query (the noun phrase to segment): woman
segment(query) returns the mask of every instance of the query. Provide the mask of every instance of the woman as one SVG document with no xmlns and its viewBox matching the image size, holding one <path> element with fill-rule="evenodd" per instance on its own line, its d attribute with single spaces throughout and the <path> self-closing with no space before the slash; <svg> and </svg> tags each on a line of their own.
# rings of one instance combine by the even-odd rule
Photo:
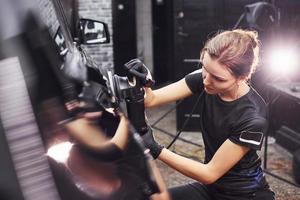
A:
<svg viewBox="0 0 300 200">
<path fill-rule="evenodd" d="M 94 111 L 80 113 L 77 117 L 64 124 L 68 131 L 69 135 L 73 138 L 74 146 L 70 152 L 67 163 L 67 168 L 75 178 L 74 179 L 75 185 L 86 194 L 94 199 L 98 199 L 117 200 L 121 199 L 126 200 L 142 200 L 146 199 L 153 200 L 169 200 L 169 196 L 167 188 L 164 183 L 160 173 L 154 162 L 150 161 L 151 168 L 147 169 L 145 155 L 132 139 L 129 122 L 126 116 L 116 109 L 114 115 L 106 111 Z M 79 107 L 84 108 L 89 105 L 83 102 L 79 103 L 75 101 L 66 103 L 66 107 L 69 111 Z M 158 187 L 159 191 L 157 192 L 150 188 L 151 183 L 147 175 L 151 171 Z M 143 170 L 150 170 L 147 173 Z M 119 116 L 119 120 L 115 119 Z"/>
<path fill-rule="evenodd" d="M 145 135 L 144 139 L 154 158 L 158 158 L 174 169 L 195 180 L 196 182 L 173 188 L 169 190 L 173 200 L 232 199 L 244 200 L 242 199 L 270 200 L 275 198 L 266 181 L 261 166 L 261 161 L 256 151 L 260 150 L 267 125 L 267 111 L 266 104 L 256 91 L 247 83 L 254 71 L 258 61 L 259 45 L 256 32 L 237 29 L 239 30 L 224 31 L 207 41 L 200 55 L 202 69 L 189 74 L 181 80 L 160 89 L 152 91 L 150 88 L 146 88 L 145 107 L 152 107 L 161 105 L 193 95 L 200 95 L 200 125 L 205 146 L 205 160 L 203 164 L 199 162 L 183 157 L 174 153 L 155 142 L 152 135 Z"/>
</svg>

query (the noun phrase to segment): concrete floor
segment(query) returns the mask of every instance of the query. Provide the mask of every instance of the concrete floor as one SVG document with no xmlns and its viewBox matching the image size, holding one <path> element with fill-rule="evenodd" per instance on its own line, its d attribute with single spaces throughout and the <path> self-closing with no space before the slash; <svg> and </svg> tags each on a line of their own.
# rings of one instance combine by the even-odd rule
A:
<svg viewBox="0 0 300 200">
<path fill-rule="evenodd" d="M 268 171 L 269 171 L 292 182 L 294 182 L 292 171 L 292 155 L 287 151 L 276 143 L 274 139 L 270 138 L 268 147 Z M 199 161 L 203 161 L 204 152 L 202 139 L 200 132 L 183 132 L 180 137 L 187 141 L 177 140 L 170 149 L 175 152 L 182 155 Z M 266 177 L 271 187 L 276 194 L 276 200 L 300 200 L 300 188 L 287 183 L 270 175 L 266 174 Z M 166 183 L 170 187 L 186 183 L 193 180 L 188 178 L 172 169 L 160 161 L 156 161 L 158 165 Z M 176 131 L 176 111 L 174 110 L 161 120 L 156 126 L 157 127 L 175 135 Z M 173 107 L 174 103 L 170 105 L 164 106 L 147 110 L 147 114 L 150 124 L 154 123 L 157 119 Z M 158 141 L 166 146 L 168 145 L 173 138 L 159 130 L 155 130 L 155 136 Z M 263 148 L 260 153 L 263 158 Z M 188 143 L 192 140 L 193 144 Z"/>
</svg>

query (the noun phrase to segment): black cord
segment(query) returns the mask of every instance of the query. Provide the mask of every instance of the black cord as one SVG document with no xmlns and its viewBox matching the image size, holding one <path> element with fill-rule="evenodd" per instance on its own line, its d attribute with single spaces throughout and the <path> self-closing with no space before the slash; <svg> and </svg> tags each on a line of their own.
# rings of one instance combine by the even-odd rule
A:
<svg viewBox="0 0 300 200">
<path fill-rule="evenodd" d="M 193 142 L 180 137 L 178 137 L 178 140 L 180 140 L 186 143 L 199 147 L 203 147 L 204 146 L 197 144 L 199 143 L 195 143 Z M 174 135 L 158 127 L 154 126 L 152 128 L 157 130 L 171 137 L 174 137 Z"/>
<path fill-rule="evenodd" d="M 244 19 L 245 15 L 245 11 L 244 13 L 241 14 L 243 15 L 241 15 L 236 23 L 233 28 L 234 29 L 238 28 L 238 27 L 243 19 Z"/>
<path fill-rule="evenodd" d="M 175 106 L 174 106 L 170 109 L 164 114 L 160 117 L 153 123 L 152 122 L 151 126 L 154 126 L 159 122 L 166 116 L 180 105 L 183 101 L 184 100 L 179 100 L 181 101 L 177 102 Z"/>
<path fill-rule="evenodd" d="M 201 97 L 203 96 L 204 92 L 203 90 L 200 95 L 198 97 L 195 104 L 194 105 L 189 115 L 189 116 L 184 122 L 181 128 L 177 133 L 174 138 L 167 147 L 168 150 L 172 145 L 173 145 L 180 135 L 191 118 L 199 102 Z"/>
</svg>

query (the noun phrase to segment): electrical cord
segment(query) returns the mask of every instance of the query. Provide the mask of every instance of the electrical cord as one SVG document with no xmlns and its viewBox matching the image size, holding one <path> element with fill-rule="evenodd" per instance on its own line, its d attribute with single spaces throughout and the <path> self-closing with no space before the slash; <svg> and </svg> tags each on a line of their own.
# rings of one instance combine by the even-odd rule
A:
<svg viewBox="0 0 300 200">
<path fill-rule="evenodd" d="M 184 122 L 181 128 L 177 133 L 173 139 L 167 147 L 168 150 L 172 145 L 173 145 L 180 135 L 184 129 L 191 118 L 199 102 L 201 97 L 203 96 L 204 92 L 203 90 L 198 97 L 195 104 L 194 105 L 189 115 L 189 116 Z"/>
<path fill-rule="evenodd" d="M 200 145 L 199 144 L 188 140 L 180 137 L 178 137 L 178 140 L 180 140 L 186 143 L 199 147 L 203 147 L 204 146 Z M 174 137 L 174 135 L 158 127 L 155 126 L 153 127 L 152 128 L 157 130 L 171 137 Z"/>
<path fill-rule="evenodd" d="M 177 104 L 170 109 L 164 114 L 160 117 L 153 123 L 152 122 L 151 126 L 154 126 L 159 122 L 166 116 L 180 105 L 183 101 L 184 100 L 181 100 L 177 103 L 175 103 Z"/>
</svg>

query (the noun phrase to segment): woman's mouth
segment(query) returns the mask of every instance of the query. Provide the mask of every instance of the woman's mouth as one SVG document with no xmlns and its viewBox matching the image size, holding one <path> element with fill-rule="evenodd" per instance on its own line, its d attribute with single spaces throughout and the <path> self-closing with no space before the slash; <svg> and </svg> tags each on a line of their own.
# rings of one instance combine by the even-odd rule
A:
<svg viewBox="0 0 300 200">
<path fill-rule="evenodd" d="M 214 91 L 213 88 L 206 86 L 204 86 L 205 91 L 209 93 L 212 93 Z"/>
</svg>

